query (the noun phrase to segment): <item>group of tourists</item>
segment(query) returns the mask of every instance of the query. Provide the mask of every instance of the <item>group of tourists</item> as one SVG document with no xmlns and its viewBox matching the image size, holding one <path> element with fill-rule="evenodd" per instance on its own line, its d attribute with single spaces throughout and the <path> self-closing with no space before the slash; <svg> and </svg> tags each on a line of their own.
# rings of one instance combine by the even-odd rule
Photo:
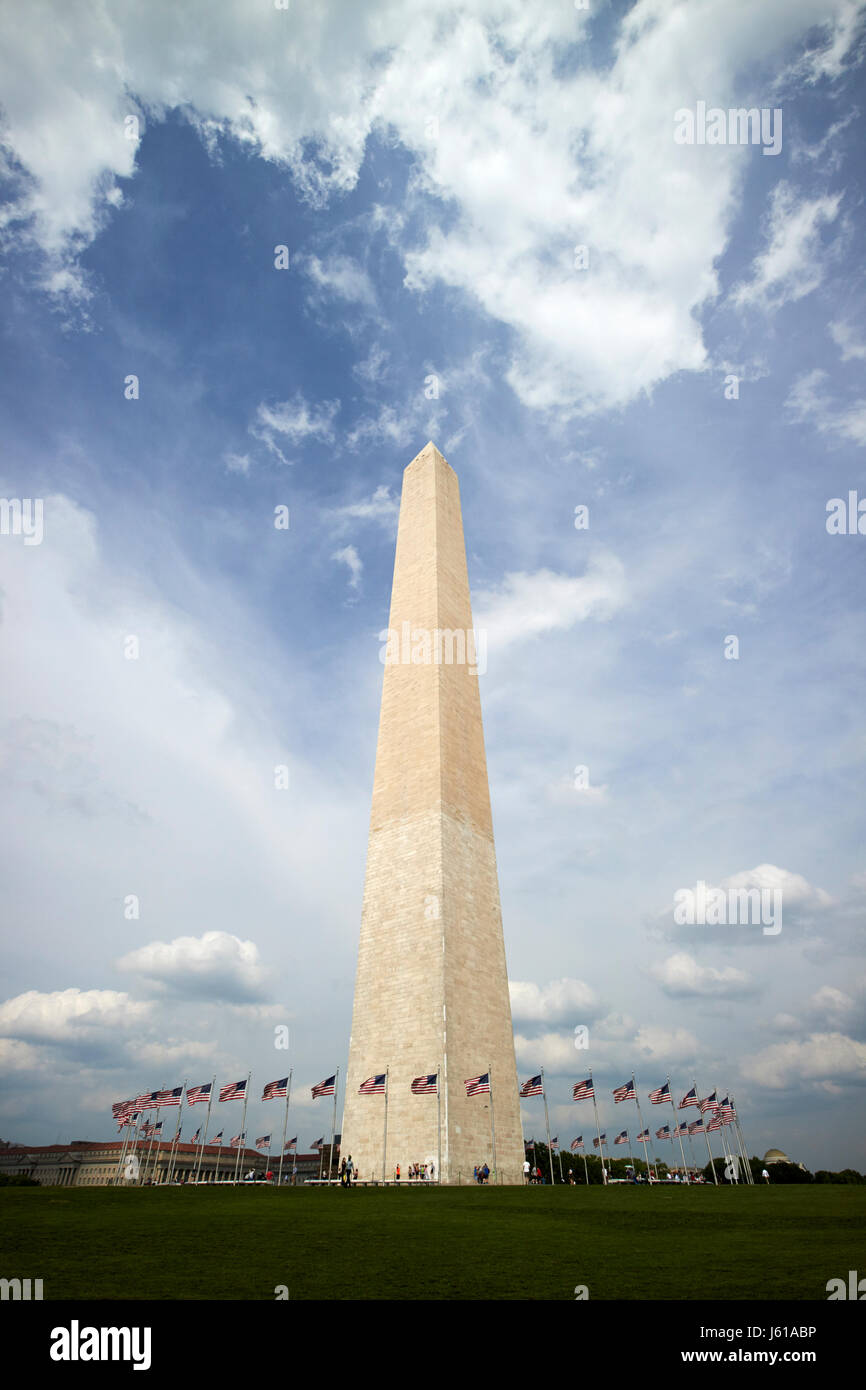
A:
<svg viewBox="0 0 866 1390">
<path fill-rule="evenodd" d="M 340 1183 L 342 1187 L 347 1187 L 358 1181 L 358 1173 L 353 1163 L 352 1156 L 350 1154 L 347 1158 L 343 1156 L 340 1169 Z"/>
<path fill-rule="evenodd" d="M 473 1180 L 480 1184 L 486 1184 L 489 1182 L 490 1170 L 486 1162 L 482 1166 L 476 1165 L 473 1171 Z"/>
<path fill-rule="evenodd" d="M 409 1181 L 415 1181 L 430 1182 L 435 1181 L 435 1165 L 432 1161 L 428 1163 L 412 1163 L 405 1174 Z M 395 1170 L 395 1179 L 398 1183 L 401 1179 L 401 1165 L 397 1164 Z"/>
</svg>

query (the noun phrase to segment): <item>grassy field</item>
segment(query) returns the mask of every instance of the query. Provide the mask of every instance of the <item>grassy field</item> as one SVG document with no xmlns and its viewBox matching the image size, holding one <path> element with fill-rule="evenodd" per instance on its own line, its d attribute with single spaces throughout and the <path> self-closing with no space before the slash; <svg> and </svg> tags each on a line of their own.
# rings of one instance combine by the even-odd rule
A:
<svg viewBox="0 0 866 1390">
<path fill-rule="evenodd" d="M 110 1189 L 0 1189 L 1 1276 L 44 1279 L 44 1299 L 269 1300 L 278 1285 L 287 1285 L 290 1299 L 505 1299 L 572 1300 L 576 1285 L 586 1285 L 591 1300 L 636 1299 L 826 1300 L 826 1280 L 866 1266 L 866 1189 L 853 1187 L 685 1188 L 479 1188 L 416 1190 L 277 1189 L 253 1186 L 233 1188 Z"/>
</svg>

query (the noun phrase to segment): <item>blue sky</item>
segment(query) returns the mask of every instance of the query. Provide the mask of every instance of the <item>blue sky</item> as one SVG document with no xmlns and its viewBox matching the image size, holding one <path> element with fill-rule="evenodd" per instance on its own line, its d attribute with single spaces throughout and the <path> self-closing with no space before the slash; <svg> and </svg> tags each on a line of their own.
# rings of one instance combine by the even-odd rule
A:
<svg viewBox="0 0 866 1390">
<path fill-rule="evenodd" d="M 294 1066 L 302 1147 L 330 1124 L 308 1087 L 346 1062 L 381 676 L 402 469 L 431 437 L 459 475 L 475 620 L 489 635 L 482 696 L 520 1074 L 546 1069 L 559 1137 L 588 1126 L 568 1096 L 590 1065 L 601 1093 L 636 1071 L 639 1085 L 733 1089 L 752 1152 L 776 1145 L 812 1167 L 866 1166 L 861 1119 L 866 1060 L 862 535 L 828 535 L 827 501 L 865 488 L 862 5 L 852 0 L 545 5 L 500 0 L 212 6 L 35 4 L 0 17 L 3 305 L 0 497 L 45 499 L 42 544 L 0 534 L 5 979 L 0 1014 L 2 1137 L 31 1143 L 110 1135 L 110 1103 L 146 1088 L 253 1074 L 253 1092 Z M 698 883 L 783 890 L 784 929 L 677 925 L 673 894 Z M 783 146 L 675 144 L 675 112 L 697 105 L 781 110 Z M 279 1123 L 264 1105 L 250 1108 L 248 1133 Z M 536 1101 L 524 1109 L 526 1137 L 542 1130 Z M 289 1058 L 272 1043 L 281 1024 L 291 1029 Z M 274 529 L 276 506 L 290 507 L 290 529 Z M 274 789 L 274 766 L 289 767 L 289 789 Z"/>
</svg>

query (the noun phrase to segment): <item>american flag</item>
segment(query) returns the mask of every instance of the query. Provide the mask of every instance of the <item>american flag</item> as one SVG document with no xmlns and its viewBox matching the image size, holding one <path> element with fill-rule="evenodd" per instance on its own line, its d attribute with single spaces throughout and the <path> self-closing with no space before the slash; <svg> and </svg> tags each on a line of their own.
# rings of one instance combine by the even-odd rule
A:
<svg viewBox="0 0 866 1390">
<path fill-rule="evenodd" d="M 710 1120 L 707 1126 L 707 1131 L 715 1131 L 721 1129 L 724 1123 L 720 1116 L 714 1115 Z"/>
<path fill-rule="evenodd" d="M 671 1138 L 670 1127 L 666 1125 L 656 1131 L 656 1138 L 660 1140 L 666 1140 Z"/>
<path fill-rule="evenodd" d="M 172 1089 L 161 1091 L 156 1094 L 156 1104 L 159 1106 L 180 1106 L 184 1087 L 180 1086 Z"/>
<path fill-rule="evenodd" d="M 583 1135 L 581 1135 L 572 1141 L 571 1146 L 570 1145 L 572 1151 L 579 1151 L 584 1149 Z"/>
<path fill-rule="evenodd" d="M 702 1114 L 707 1111 L 711 1111 L 713 1115 L 718 1114 L 719 1109 L 719 1105 L 716 1098 L 717 1094 L 715 1088 L 713 1093 L 709 1096 L 700 1101 L 700 1109 Z"/>
<path fill-rule="evenodd" d="M 612 1092 L 616 1103 L 635 1097 L 635 1092 L 634 1081 L 632 1080 L 617 1088 Z"/>
<path fill-rule="evenodd" d="M 313 1099 L 334 1095 L 335 1091 L 336 1073 L 334 1075 L 315 1085 L 311 1089 Z"/>
<path fill-rule="evenodd" d="M 117 1119 L 121 1119 L 125 1118 L 132 1113 L 135 1108 L 136 1102 L 132 1100 L 125 1100 L 127 1101 L 117 1102 L 112 1104 L 112 1114 Z"/>
<path fill-rule="evenodd" d="M 535 1140 L 531 1141 L 525 1141 L 524 1147 L 526 1151 L 534 1150 L 535 1146 Z"/>
<path fill-rule="evenodd" d="M 272 1098 L 287 1098 L 288 1077 L 285 1078 L 269 1083 L 265 1086 L 262 1097 L 262 1101 Z"/>
<path fill-rule="evenodd" d="M 413 1079 L 410 1089 L 413 1095 L 437 1094 L 437 1074 L 426 1074 Z"/>
<path fill-rule="evenodd" d="M 216 1136 L 211 1138 L 208 1143 L 212 1145 L 221 1145 L 223 1137 L 223 1131 L 221 1130 Z"/>
<path fill-rule="evenodd" d="M 645 1143 L 650 1141 L 650 1135 L 649 1128 L 645 1128 L 637 1137 L 636 1143 Z"/>
<path fill-rule="evenodd" d="M 684 1137 L 688 1135 L 689 1127 L 687 1123 L 680 1123 L 673 1132 L 673 1137 Z"/>
<path fill-rule="evenodd" d="M 315 1150 L 321 1149 L 324 1143 L 324 1137 L 322 1137 L 316 1141 L 312 1143 L 311 1148 Z"/>
<path fill-rule="evenodd" d="M 157 1105 L 157 1098 L 160 1093 L 155 1091 L 150 1093 L 144 1093 L 137 1098 L 135 1102 L 136 1107 L 141 1111 L 153 1108 Z"/>
<path fill-rule="evenodd" d="M 247 1081 L 245 1079 L 234 1083 L 228 1084 L 220 1088 L 219 1101 L 223 1102 L 235 1099 L 245 1099 Z"/>
<path fill-rule="evenodd" d="M 271 1143 L 271 1137 L 269 1133 L 268 1135 L 259 1137 L 256 1141 L 256 1148 L 264 1150 L 269 1150 Z"/>
<path fill-rule="evenodd" d="M 606 1132 L 599 1137 L 593 1138 L 593 1147 L 599 1147 L 600 1143 L 603 1144 L 606 1142 Z"/>
<path fill-rule="evenodd" d="M 551 1149 L 557 1149 L 559 1146 L 558 1136 L 551 1139 Z"/>
<path fill-rule="evenodd" d="M 691 1135 L 699 1130 L 704 1133 L 703 1120 L 702 1118 L 688 1125 L 688 1134 Z"/>
<path fill-rule="evenodd" d="M 543 1084 L 541 1075 L 540 1074 L 531 1078 L 524 1082 L 520 1088 L 519 1095 L 524 1098 L 532 1096 L 543 1095 Z"/>
<path fill-rule="evenodd" d="M 719 1104 L 719 1111 L 725 1124 L 733 1121 L 735 1114 L 733 1107 L 727 1095 Z"/>
<path fill-rule="evenodd" d="M 626 1144 L 629 1142 L 628 1130 L 623 1130 L 620 1134 L 616 1136 L 614 1143 L 615 1145 Z"/>
<path fill-rule="evenodd" d="M 233 1137 L 230 1141 L 230 1147 L 237 1147 L 243 1143 L 245 1139 L 245 1132 Z"/>
<path fill-rule="evenodd" d="M 186 1099 L 188 1105 L 193 1105 L 197 1103 L 209 1101 L 212 1088 L 212 1083 L 206 1083 L 206 1084 L 188 1089 Z"/>
<path fill-rule="evenodd" d="M 697 1097 L 696 1091 L 696 1087 L 693 1087 L 682 1100 L 678 1108 L 682 1109 L 691 1106 L 699 1106 L 700 1103 Z"/>
<path fill-rule="evenodd" d="M 359 1088 L 358 1094 L 361 1095 L 385 1094 L 386 1080 L 386 1074 L 379 1074 L 371 1077 L 364 1081 Z"/>
<path fill-rule="evenodd" d="M 659 1104 L 669 1102 L 673 1103 L 669 1084 L 667 1081 L 663 1086 L 648 1094 L 652 1104 Z"/>
<path fill-rule="evenodd" d="M 594 1098 L 594 1091 L 592 1079 L 590 1078 L 586 1080 L 575 1084 L 573 1088 L 573 1100 L 578 1101 L 590 1098 Z"/>
<path fill-rule="evenodd" d="M 298 1140 L 296 1136 L 285 1144 L 284 1148 L 284 1152 L 288 1152 L 296 1148 Z"/>
<path fill-rule="evenodd" d="M 195 1145 L 199 1142 L 201 1134 L 201 1125 L 195 1133 L 191 1141 L 192 1144 Z"/>
<path fill-rule="evenodd" d="M 465 1080 L 466 1094 L 468 1098 L 479 1094 L 489 1093 L 490 1089 L 489 1077 L 489 1073 Z"/>
</svg>

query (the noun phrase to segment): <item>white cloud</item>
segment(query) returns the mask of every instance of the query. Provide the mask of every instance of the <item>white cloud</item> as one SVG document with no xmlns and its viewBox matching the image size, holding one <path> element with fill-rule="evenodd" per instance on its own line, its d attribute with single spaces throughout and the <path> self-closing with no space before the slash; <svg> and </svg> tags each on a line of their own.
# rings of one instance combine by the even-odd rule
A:
<svg viewBox="0 0 866 1390">
<path fill-rule="evenodd" d="M 390 354 L 377 344 L 373 344 L 366 358 L 354 365 L 352 369 L 354 376 L 372 386 L 383 379 Z"/>
<path fill-rule="evenodd" d="M 245 476 L 249 474 L 251 460 L 249 454 L 241 455 L 228 451 L 223 456 L 223 461 L 227 471 L 233 473 L 239 473 Z"/>
<path fill-rule="evenodd" d="M 836 219 L 841 201 L 841 195 L 819 197 L 814 199 L 801 198 L 788 183 L 780 183 L 773 191 L 767 234 L 767 249 L 753 262 L 751 279 L 736 286 L 731 295 L 733 302 L 741 307 L 756 305 L 772 309 L 802 298 L 817 288 L 823 277 L 821 229 Z"/>
<path fill-rule="evenodd" d="M 5 138 L 23 170 L 17 206 L 6 216 L 24 224 L 47 255 L 46 279 L 56 287 L 81 288 L 77 257 L 118 203 L 118 179 L 134 174 L 136 144 L 124 137 L 124 116 L 133 108 L 155 121 L 179 107 L 212 149 L 223 134 L 288 171 L 301 194 L 317 206 L 355 187 L 370 132 L 400 143 L 412 156 L 408 211 L 423 210 L 423 220 L 383 207 L 379 216 L 405 260 L 407 284 L 420 290 L 437 283 L 456 288 L 513 333 L 509 382 L 525 404 L 568 414 L 592 412 L 631 400 L 678 370 L 701 370 L 707 362 L 697 311 L 717 294 L 717 272 L 750 150 L 681 148 L 673 143 L 674 111 L 705 96 L 724 106 L 740 99 L 743 83 L 761 64 L 777 70 L 792 46 L 820 27 L 823 36 L 798 71 L 803 82 L 841 74 L 855 43 L 857 7 L 848 0 L 770 0 L 740 9 L 732 23 L 729 0 L 707 0 L 699 6 L 640 0 L 620 19 L 607 69 L 560 63 L 566 45 L 580 45 L 590 14 L 567 4 L 528 6 L 521 0 L 429 0 L 406 21 L 406 0 L 384 0 L 372 7 L 344 0 L 251 11 L 245 0 L 224 0 L 217 16 L 208 0 L 153 0 L 145 9 L 68 5 L 60 26 L 49 0 L 31 0 L 25 26 L 10 6 L 0 18 L 0 80 L 4 93 Z M 338 260 L 320 266 L 321 287 L 364 301 L 364 279 Z M 791 227 L 790 240 L 774 246 L 758 283 L 786 285 L 785 246 L 808 242 Z M 590 269 L 574 270 L 574 244 L 590 246 Z M 830 199 L 815 216 L 830 216 Z"/>
<path fill-rule="evenodd" d="M 333 554 L 331 558 L 347 566 L 349 573 L 349 586 L 353 589 L 359 589 L 363 568 L 363 564 L 354 546 L 348 545 Z"/>
<path fill-rule="evenodd" d="M 692 1060 L 696 1057 L 699 1047 L 696 1037 L 686 1029 L 680 1027 L 671 1029 L 647 1025 L 639 1028 L 635 1037 L 634 1044 L 639 1054 L 648 1060 L 660 1062 Z"/>
<path fill-rule="evenodd" d="M 149 1002 L 132 1000 L 127 993 L 109 990 L 69 988 L 45 994 L 32 989 L 0 1004 L 0 1034 L 23 1041 L 60 1043 L 88 1038 L 111 1031 L 125 1031 L 149 1018 L 153 1006 Z"/>
<path fill-rule="evenodd" d="M 474 605 L 476 627 L 486 631 L 491 652 L 500 651 L 512 643 L 556 631 L 564 631 L 589 618 L 607 620 L 627 602 L 627 589 L 623 565 L 612 554 L 600 554 L 592 558 L 583 576 L 569 576 L 541 570 L 531 574 L 515 573 L 506 575 L 498 591 L 481 591 Z"/>
<path fill-rule="evenodd" d="M 822 889 L 811 885 L 803 876 L 771 864 L 763 863 L 752 869 L 742 871 L 721 880 L 721 888 L 753 888 L 782 891 L 784 908 L 808 905 L 825 909 L 833 905 L 833 898 Z"/>
<path fill-rule="evenodd" d="M 292 444 L 300 444 L 312 438 L 326 444 L 334 441 L 334 419 L 340 407 L 340 401 L 323 401 L 317 404 L 309 404 L 299 391 L 293 398 L 272 406 L 265 403 L 259 405 L 254 423 L 250 429 L 251 434 L 265 443 L 268 448 L 283 462 L 288 462 L 277 443 L 277 438 L 285 438 Z"/>
<path fill-rule="evenodd" d="M 804 1082 L 838 1085 L 845 1083 L 863 1085 L 866 1081 L 866 1043 L 858 1042 L 838 1032 L 814 1033 L 802 1040 L 792 1040 L 773 1045 L 751 1056 L 747 1054 L 740 1063 L 745 1078 L 756 1085 L 778 1090 L 788 1087 L 801 1088 Z"/>
<path fill-rule="evenodd" d="M 588 1015 L 596 1009 L 596 996 L 590 987 L 581 980 L 564 977 L 541 987 L 532 982 L 509 981 L 512 1017 L 519 1021 L 559 1022 L 567 1019 L 576 1023 L 585 1022 Z"/>
<path fill-rule="evenodd" d="M 753 988 L 750 976 L 744 972 L 733 967 L 719 969 L 709 966 L 702 966 L 692 957 L 686 953 L 676 953 L 667 958 L 664 962 L 652 968 L 651 972 L 667 995 L 675 998 L 686 997 L 740 997 Z"/>
<path fill-rule="evenodd" d="M 400 498 L 392 493 L 387 485 L 378 486 L 370 498 L 331 510 L 329 515 L 337 524 L 339 530 L 343 530 L 349 521 L 374 521 L 380 523 L 390 534 L 395 531 L 399 514 Z"/>
<path fill-rule="evenodd" d="M 138 974 L 182 996 L 214 1000 L 255 1000 L 262 997 L 266 974 L 260 963 L 258 949 L 252 941 L 244 941 L 225 931 L 209 931 L 198 937 L 179 937 L 169 942 L 154 941 L 123 956 L 117 963 L 117 969 Z"/>
<path fill-rule="evenodd" d="M 859 399 L 844 405 L 830 395 L 826 389 L 829 376 L 825 370 L 817 368 L 797 378 L 785 402 L 785 407 L 794 423 L 809 423 L 822 434 L 832 434 L 859 445 L 866 445 L 866 399 Z"/>
<path fill-rule="evenodd" d="M 350 302 L 354 302 L 371 307 L 375 305 L 376 299 L 374 288 L 367 272 L 364 268 L 347 256 L 336 255 L 323 262 L 316 256 L 298 257 L 298 263 L 303 269 L 317 290 L 324 296 L 331 295 Z"/>
<path fill-rule="evenodd" d="M 843 361 L 853 360 L 866 360 L 866 343 L 856 332 L 849 322 L 842 321 L 834 321 L 829 326 L 830 335 L 840 351 Z"/>
<path fill-rule="evenodd" d="M 535 1037 L 527 1037 L 519 1033 L 515 1033 L 515 1050 L 518 1063 L 522 1066 L 535 1069 L 542 1066 L 553 1075 L 567 1073 L 579 1065 L 580 1053 L 575 1051 L 573 1035 L 548 1032 Z"/>
</svg>

